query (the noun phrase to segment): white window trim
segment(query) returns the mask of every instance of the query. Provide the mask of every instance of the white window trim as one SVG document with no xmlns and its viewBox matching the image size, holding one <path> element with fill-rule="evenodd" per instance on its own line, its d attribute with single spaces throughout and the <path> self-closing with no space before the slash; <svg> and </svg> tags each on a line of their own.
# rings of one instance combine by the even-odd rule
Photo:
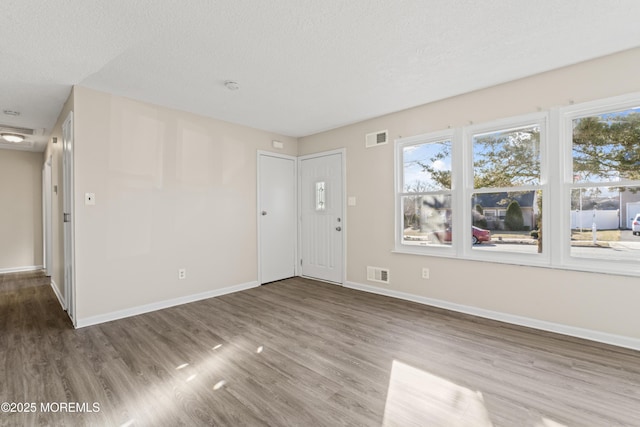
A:
<svg viewBox="0 0 640 427">
<path fill-rule="evenodd" d="M 544 112 L 530 114 L 502 119 L 482 124 L 468 126 L 463 129 L 464 139 L 463 144 L 467 148 L 464 169 L 466 175 L 464 191 L 460 192 L 463 199 L 461 203 L 469 204 L 473 194 L 518 191 L 542 190 L 543 198 L 542 204 L 543 208 L 543 218 L 549 218 L 545 211 L 548 210 L 549 200 L 548 192 L 549 188 L 548 176 L 548 114 Z M 520 128 L 532 125 L 540 125 L 540 184 L 512 187 L 475 189 L 473 179 L 473 153 L 472 140 L 474 135 Z M 486 252 L 476 249 L 472 246 L 470 233 L 463 233 L 462 246 L 462 257 L 466 259 L 488 262 L 496 262 L 537 266 L 550 266 L 549 244 L 543 237 L 543 253 L 515 253 L 506 251 Z M 469 205 L 468 210 L 462 212 L 463 223 L 461 229 L 471 230 L 472 222 L 470 211 L 473 207 Z M 546 225 L 543 221 L 543 234 Z"/>
<path fill-rule="evenodd" d="M 404 166 L 403 162 L 402 149 L 408 146 L 439 142 L 445 140 L 451 140 L 452 144 L 452 185 L 450 190 L 443 190 L 442 193 L 452 194 L 452 217 L 455 222 L 456 215 L 455 194 L 454 190 L 455 186 L 454 160 L 456 157 L 456 148 L 455 131 L 452 129 L 442 131 L 434 132 L 395 140 L 394 153 L 395 175 L 394 179 L 395 199 L 395 248 L 394 252 L 410 254 L 450 257 L 455 258 L 457 255 L 454 241 L 451 245 L 440 245 L 416 246 L 403 244 L 403 225 L 404 214 L 402 208 L 402 197 L 406 194 L 404 191 Z M 429 192 L 435 195 L 438 191 Z"/>
<path fill-rule="evenodd" d="M 573 183 L 572 132 L 572 121 L 578 118 L 606 113 L 640 106 L 640 92 L 621 96 L 572 105 L 558 109 L 559 145 L 562 149 L 560 157 L 560 166 L 563 172 L 560 178 L 558 187 L 561 188 L 561 198 L 554 205 L 558 208 L 551 214 L 562 219 L 561 224 L 561 229 L 570 231 L 570 192 L 572 188 L 583 186 L 588 187 L 602 186 L 602 183 L 581 183 L 577 185 Z M 556 265 L 567 269 L 611 274 L 640 276 L 640 265 L 636 262 L 617 260 L 603 260 L 595 258 L 586 258 L 571 256 L 571 248 L 570 241 L 562 238 L 567 234 L 557 233 L 553 243 L 562 250 Z M 616 185 L 625 186 L 631 185 L 640 187 L 640 180 L 623 180 L 615 183 Z"/>
<path fill-rule="evenodd" d="M 570 192 L 573 187 L 572 140 L 572 119 L 640 106 L 640 92 L 630 94 L 561 107 L 554 107 L 542 112 L 502 119 L 486 123 L 424 134 L 396 140 L 394 153 L 395 175 L 395 246 L 393 252 L 481 261 L 630 276 L 640 276 L 640 264 L 628 261 L 606 260 L 571 256 L 571 243 L 566 234 L 570 227 Z M 543 254 L 517 254 L 505 252 L 483 253 L 472 248 L 470 233 L 454 233 L 451 246 L 410 247 L 402 244 L 402 220 L 401 201 L 403 174 L 401 147 L 447 139 L 452 140 L 452 230 L 470 229 L 472 221 L 470 211 L 474 206 L 467 206 L 472 194 L 483 190 L 473 188 L 472 136 L 476 134 L 525 126 L 531 124 L 541 124 L 541 143 L 540 148 L 541 170 L 540 185 L 535 186 L 543 191 Z M 623 180 L 615 184 L 640 186 L 640 180 Z M 491 189 L 492 192 L 505 189 Z"/>
<path fill-rule="evenodd" d="M 459 233 L 454 230 L 471 230 L 472 225 L 470 200 L 472 193 L 511 191 L 538 189 L 543 190 L 543 217 L 548 216 L 548 202 L 547 157 L 547 129 L 548 113 L 543 112 L 502 119 L 486 123 L 424 134 L 396 140 L 394 153 L 395 159 L 395 205 L 395 247 L 393 252 L 465 259 L 489 262 L 543 266 L 550 266 L 549 243 L 543 239 L 543 253 L 525 254 L 511 253 L 506 251 L 483 253 L 473 248 L 472 241 L 472 233 Z M 407 146 L 439 141 L 449 138 L 452 142 L 452 178 L 451 195 L 453 239 L 450 246 L 410 246 L 402 243 L 403 227 L 403 216 L 401 203 L 403 179 L 402 148 Z M 539 125 L 541 134 L 540 156 L 541 168 L 540 184 L 533 186 L 526 186 L 503 188 L 473 189 L 473 161 L 472 138 L 474 134 L 525 127 L 529 125 Z"/>
</svg>

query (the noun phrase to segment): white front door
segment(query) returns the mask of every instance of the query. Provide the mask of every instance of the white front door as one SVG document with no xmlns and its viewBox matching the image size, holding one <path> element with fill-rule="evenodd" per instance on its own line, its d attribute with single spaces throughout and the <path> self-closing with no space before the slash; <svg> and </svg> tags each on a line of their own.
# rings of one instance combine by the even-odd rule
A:
<svg viewBox="0 0 640 427">
<path fill-rule="evenodd" d="M 343 212 L 343 166 L 342 151 L 303 157 L 299 159 L 300 176 L 301 254 L 302 276 L 338 283 L 343 283 L 343 239 L 345 226 Z"/>
<path fill-rule="evenodd" d="M 276 281 L 295 276 L 296 249 L 297 243 L 296 210 L 296 159 L 292 157 L 259 153 L 258 160 L 258 215 L 259 237 L 259 280 L 260 284 Z"/>
<path fill-rule="evenodd" d="M 74 274 L 74 227 L 73 208 L 74 200 L 73 193 L 74 189 L 73 180 L 73 113 L 69 113 L 69 115 L 62 125 L 63 139 L 63 220 L 64 224 L 63 231 L 64 235 L 63 239 L 64 245 L 64 297 L 67 312 L 75 326 L 75 297 Z"/>
</svg>

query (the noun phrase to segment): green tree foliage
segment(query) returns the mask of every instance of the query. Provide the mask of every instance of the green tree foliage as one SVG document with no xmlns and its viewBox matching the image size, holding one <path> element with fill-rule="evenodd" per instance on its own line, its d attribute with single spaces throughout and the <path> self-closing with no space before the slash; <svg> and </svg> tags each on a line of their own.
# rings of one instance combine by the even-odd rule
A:
<svg viewBox="0 0 640 427">
<path fill-rule="evenodd" d="M 577 119 L 573 123 L 573 165 L 574 175 L 579 176 L 581 181 L 615 181 L 620 178 L 635 180 L 640 180 L 640 113 L 627 111 Z M 474 188 L 508 187 L 517 185 L 538 184 L 540 174 L 540 158 L 539 154 L 540 130 L 536 125 L 518 129 L 475 136 L 473 141 L 474 155 Z M 450 157 L 451 148 L 450 143 L 443 146 L 443 150 L 431 159 L 418 163 L 423 169 L 431 174 L 432 179 L 444 188 L 451 188 L 451 172 L 435 170 L 432 165 L 438 160 Z"/>
<path fill-rule="evenodd" d="M 585 181 L 616 181 L 620 178 L 636 180 L 640 179 L 640 113 L 629 111 L 582 118 L 573 121 L 573 169 L 576 180 Z"/>
<path fill-rule="evenodd" d="M 573 123 L 573 171 L 577 181 L 612 182 L 620 179 L 640 180 L 640 112 L 627 110 L 627 111 L 577 119 Z M 473 143 L 474 188 L 500 188 L 525 185 L 537 185 L 540 181 L 540 129 L 536 125 L 517 129 L 474 136 Z M 450 156 L 451 148 L 449 144 L 432 159 L 418 163 L 444 188 L 451 188 L 451 173 L 447 171 L 439 171 L 430 166 L 437 160 Z M 542 243 L 542 222 L 539 216 L 537 225 L 540 234 L 539 251 Z M 540 196 L 537 203 L 542 204 Z M 540 216 L 542 211 L 539 204 Z"/>
<path fill-rule="evenodd" d="M 519 129 L 475 136 L 473 141 L 474 159 L 474 188 L 507 187 L 525 185 L 538 184 L 540 175 L 540 129 L 536 125 Z"/>
<path fill-rule="evenodd" d="M 516 231 L 523 230 L 524 226 L 524 221 L 522 211 L 518 202 L 514 200 L 508 206 L 506 210 L 505 217 L 505 227 L 507 230 Z"/>
<path fill-rule="evenodd" d="M 539 154 L 540 130 L 538 126 L 531 126 L 514 130 L 474 136 L 474 188 L 506 187 L 539 183 L 540 172 L 540 158 Z M 451 170 L 439 170 L 433 166 L 439 161 L 451 157 L 451 143 L 448 141 L 442 144 L 442 150 L 431 158 L 416 162 L 424 171 L 429 173 L 432 179 L 439 188 L 451 188 Z"/>
</svg>

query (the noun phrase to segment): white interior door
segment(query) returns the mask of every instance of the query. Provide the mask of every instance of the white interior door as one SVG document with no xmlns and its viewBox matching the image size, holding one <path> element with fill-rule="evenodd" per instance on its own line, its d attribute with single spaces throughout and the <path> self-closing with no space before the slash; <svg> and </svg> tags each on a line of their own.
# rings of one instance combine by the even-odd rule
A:
<svg viewBox="0 0 640 427">
<path fill-rule="evenodd" d="M 301 253 L 302 263 L 301 275 L 337 283 L 343 283 L 344 222 L 343 209 L 343 169 L 342 152 L 327 154 L 321 154 L 301 158 L 299 162 L 300 174 Z"/>
<path fill-rule="evenodd" d="M 67 312 L 75 326 L 75 304 L 74 267 L 74 226 L 73 210 L 74 199 L 73 194 L 74 190 L 73 181 L 73 114 L 72 111 L 62 125 L 63 136 L 63 205 L 64 261 L 64 297 Z"/>
<path fill-rule="evenodd" d="M 258 154 L 258 215 L 259 237 L 259 280 L 261 284 L 276 281 L 295 276 L 297 236 L 296 217 L 296 159 L 288 156 L 281 156 L 263 153 Z"/>
</svg>

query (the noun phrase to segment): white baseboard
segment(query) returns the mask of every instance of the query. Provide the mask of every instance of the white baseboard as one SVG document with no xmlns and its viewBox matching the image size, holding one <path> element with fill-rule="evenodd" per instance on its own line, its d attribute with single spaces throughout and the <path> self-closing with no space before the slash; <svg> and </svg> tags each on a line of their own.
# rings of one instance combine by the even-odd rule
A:
<svg viewBox="0 0 640 427">
<path fill-rule="evenodd" d="M 407 293 L 346 281 L 344 287 L 419 303 L 458 312 L 508 323 L 556 333 L 636 350 L 640 350 L 640 339 L 618 335 L 551 322 L 473 307 L 425 297 Z"/>
<path fill-rule="evenodd" d="M 35 266 L 24 266 L 18 267 L 4 268 L 0 268 L 0 274 L 13 273 L 35 271 L 43 269 L 43 265 L 39 265 Z"/>
<path fill-rule="evenodd" d="M 64 310 L 66 310 L 67 304 L 66 306 L 66 301 L 62 296 L 57 286 L 57 285 L 53 279 L 51 279 L 51 286 L 57 298 L 63 309 Z"/>
<path fill-rule="evenodd" d="M 76 324 L 76 328 L 80 328 L 103 323 L 150 312 L 188 303 L 250 289 L 260 285 L 257 281 L 241 284 L 187 296 L 172 299 L 129 308 L 86 318 L 78 318 Z"/>
</svg>

